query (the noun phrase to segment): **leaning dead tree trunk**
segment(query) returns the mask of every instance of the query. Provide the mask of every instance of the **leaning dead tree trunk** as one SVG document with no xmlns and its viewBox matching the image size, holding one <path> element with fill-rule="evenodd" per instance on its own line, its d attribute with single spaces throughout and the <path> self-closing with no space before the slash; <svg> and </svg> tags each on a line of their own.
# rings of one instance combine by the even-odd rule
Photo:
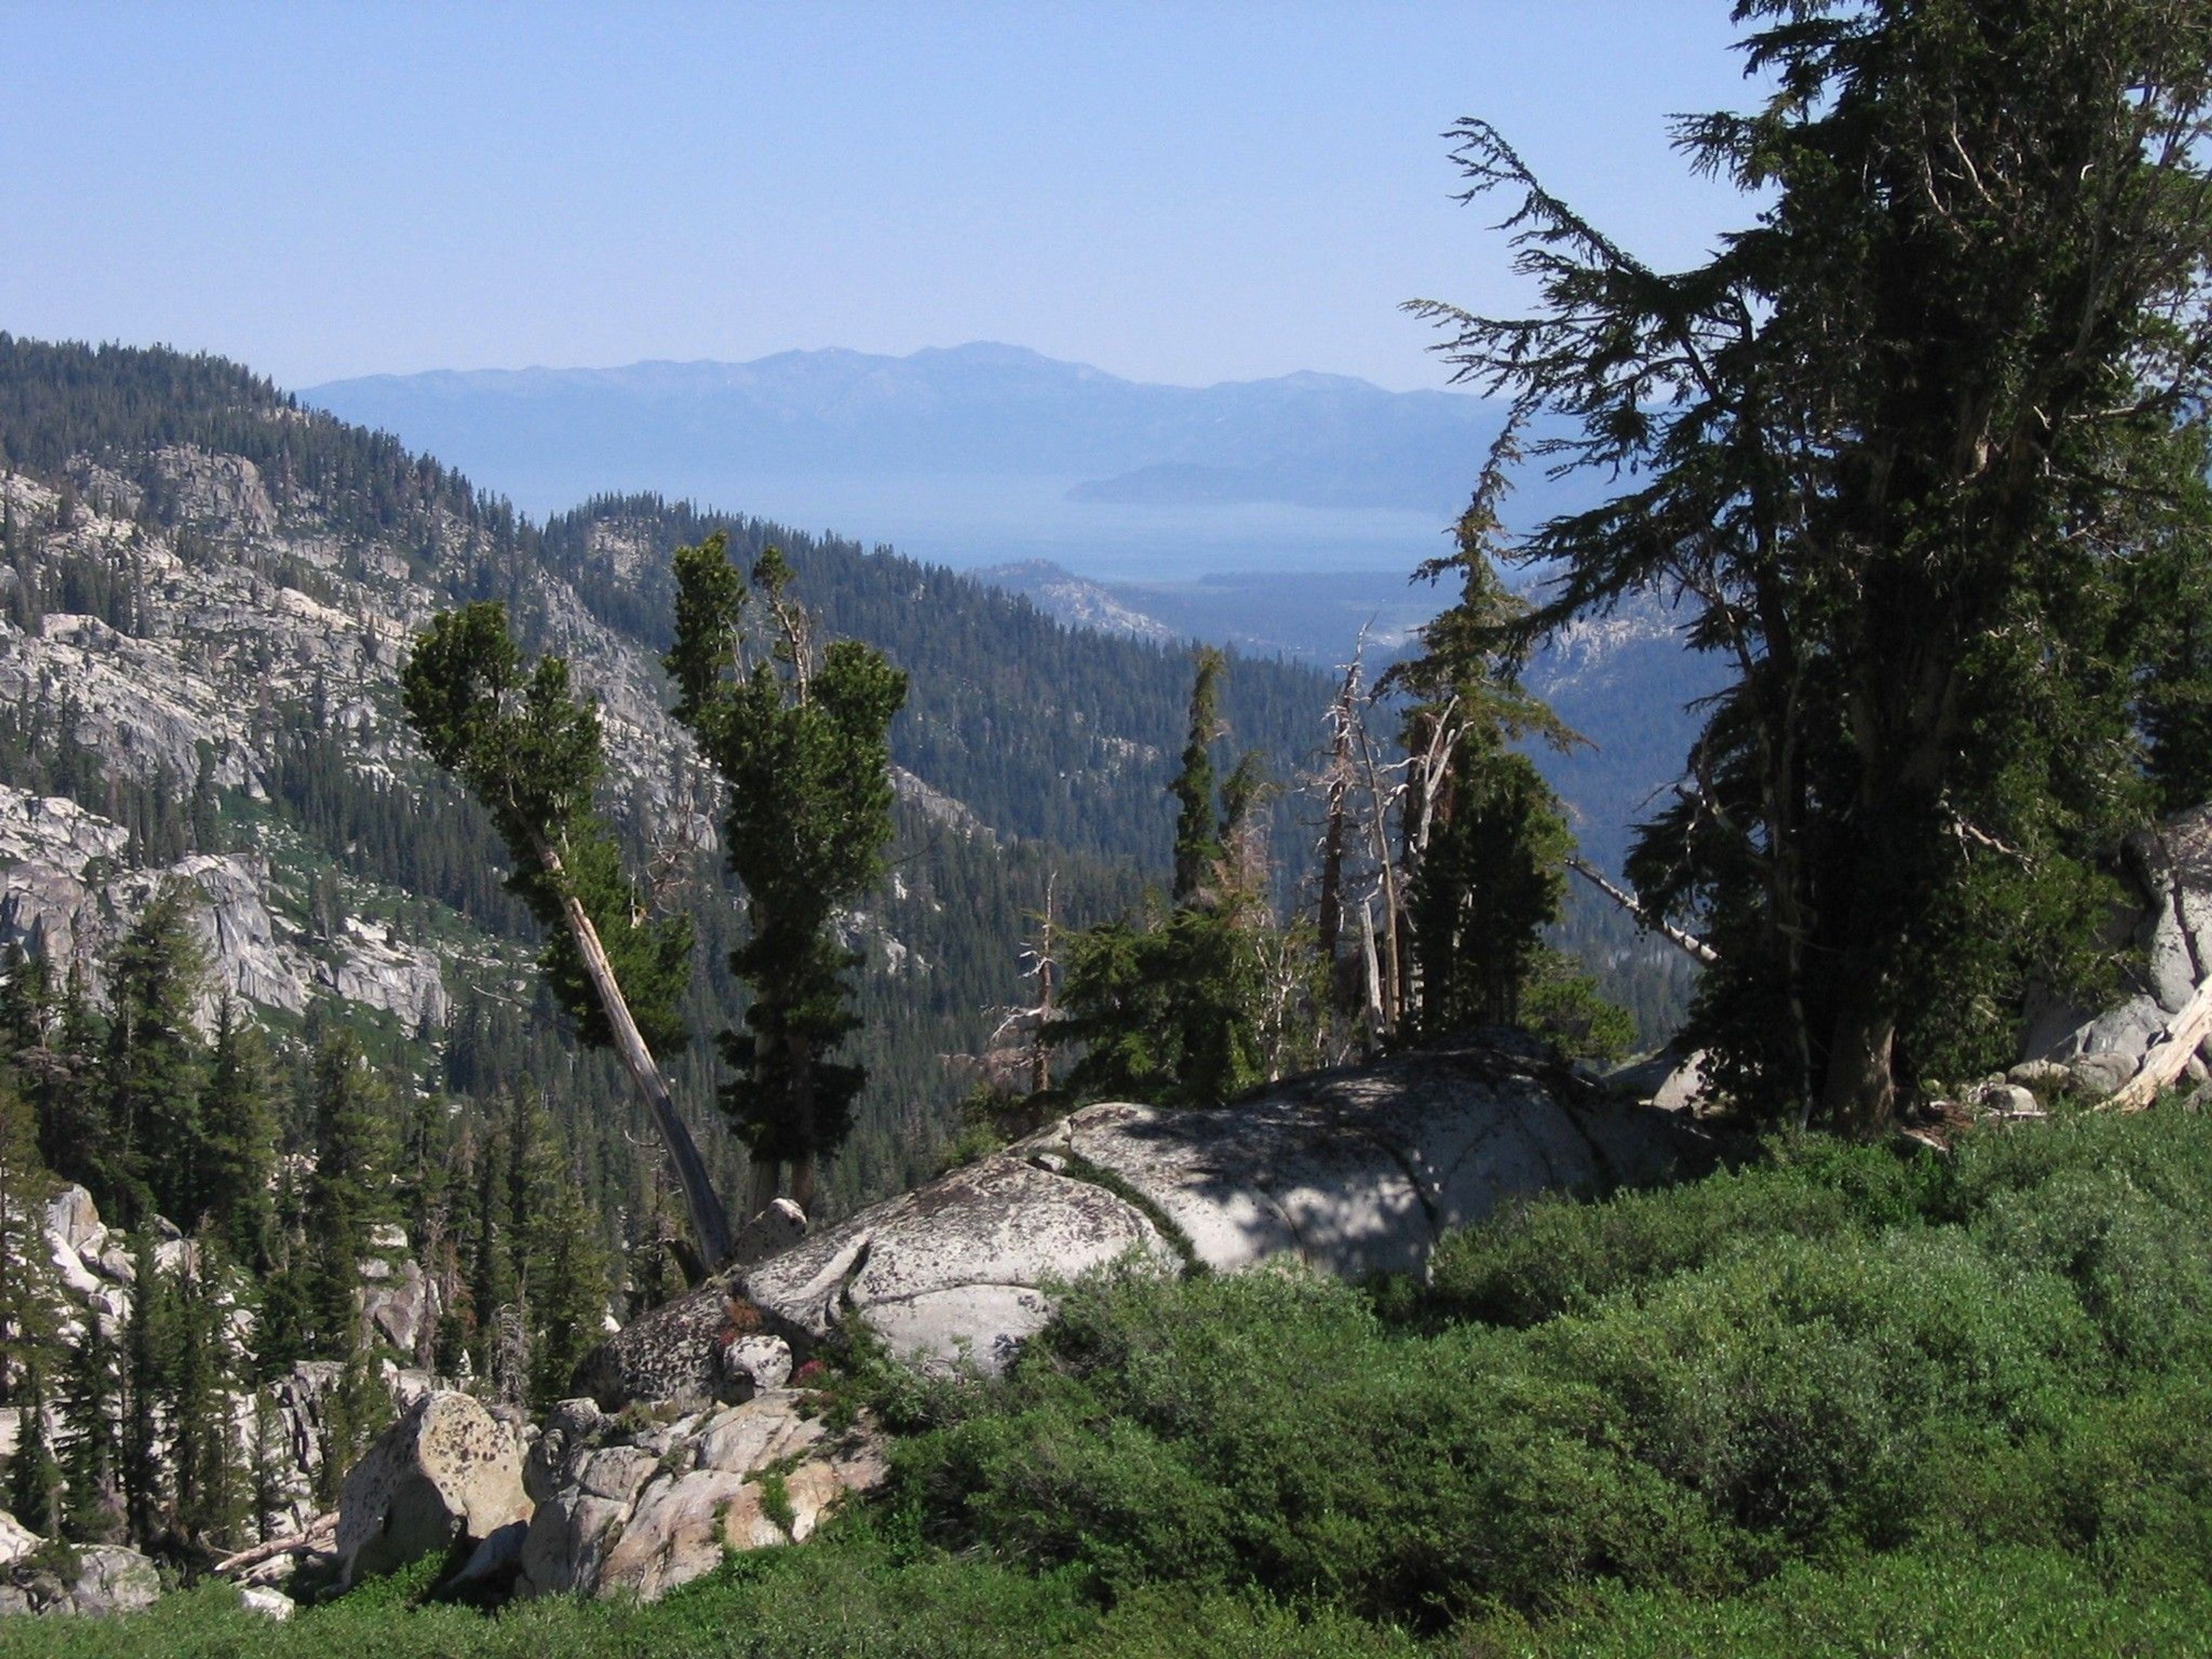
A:
<svg viewBox="0 0 2212 1659">
<path fill-rule="evenodd" d="M 1714 965 L 1718 960 L 1717 953 L 1699 938 L 1650 913 L 1634 896 L 1612 882 L 1579 857 L 1569 857 L 1568 866 L 1599 889 L 1626 911 L 1642 927 L 1656 933 L 1705 965 Z"/>
<path fill-rule="evenodd" d="M 592 921 L 567 882 L 560 855 L 551 846 L 541 843 L 538 850 L 541 863 L 561 895 L 563 912 L 586 974 L 606 1016 L 617 1053 L 647 1103 L 684 1197 L 689 1219 L 709 1270 L 725 1262 L 733 1253 L 734 1242 L 727 1216 L 691 1135 L 677 1112 L 665 1079 L 638 1029 Z"/>
</svg>

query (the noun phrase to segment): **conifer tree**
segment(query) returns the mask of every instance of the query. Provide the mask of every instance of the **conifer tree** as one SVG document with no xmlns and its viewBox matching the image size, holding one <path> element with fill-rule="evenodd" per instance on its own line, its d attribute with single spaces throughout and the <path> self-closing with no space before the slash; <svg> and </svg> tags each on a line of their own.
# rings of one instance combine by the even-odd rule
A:
<svg viewBox="0 0 2212 1659">
<path fill-rule="evenodd" d="M 117 1536 L 123 1519 L 118 1477 L 123 1455 L 118 1421 L 121 1358 L 117 1342 L 101 1325 L 97 1311 L 86 1314 L 82 1336 L 66 1346 L 59 1416 L 64 1427 L 60 1459 L 65 1486 L 64 1530 L 70 1540 L 86 1543 L 109 1542 Z"/>
<path fill-rule="evenodd" d="M 402 677 L 408 720 L 433 760 L 460 778 L 494 818 L 514 866 L 507 884 L 529 907 L 548 936 L 540 963 L 548 983 L 587 1043 L 613 1048 L 646 1100 L 680 1184 L 702 1253 L 711 1264 L 727 1255 L 733 1242 L 726 1215 L 688 1129 L 678 1115 L 655 1052 L 673 1052 L 685 1039 L 678 1003 L 690 976 L 692 937 L 688 917 L 653 917 L 623 866 L 612 830 L 593 805 L 604 765 L 597 707 L 574 693 L 565 659 L 544 655 L 527 672 L 501 604 L 483 601 L 441 616 L 417 639 Z"/>
<path fill-rule="evenodd" d="M 333 1024 L 316 1054 L 313 1083 L 315 1168 L 306 1194 L 306 1301 L 314 1349 L 322 1357 L 349 1360 L 356 1351 L 361 1262 L 368 1252 L 374 1226 L 391 1214 L 389 1134 L 384 1092 L 350 1031 Z"/>
<path fill-rule="evenodd" d="M 247 1505 L 255 1542 L 265 1542 L 283 1529 L 291 1490 L 292 1450 L 270 1387 L 264 1384 L 255 1387 L 252 1396 L 253 1417 L 247 1460 L 251 1489 Z"/>
<path fill-rule="evenodd" d="M 238 1358 L 227 1328 L 219 1249 L 212 1238 L 194 1239 L 176 1274 L 171 1381 L 167 1413 L 176 1529 L 186 1542 L 205 1550 L 239 1542 L 247 1500 L 242 1449 L 230 1407 L 231 1391 L 240 1379 Z"/>
<path fill-rule="evenodd" d="M 477 1166 L 474 1237 L 472 1240 L 469 1301 L 475 1315 L 472 1359 L 478 1376 L 494 1377 L 499 1360 L 499 1319 L 502 1310 L 514 1310 L 520 1297 L 512 1237 L 507 1179 L 512 1165 L 511 1117 L 515 1107 L 511 1097 L 506 1111 L 508 1119 L 488 1138 Z"/>
<path fill-rule="evenodd" d="M 731 954 L 731 969 L 754 993 L 741 1031 L 725 1032 L 720 1046 L 735 1075 L 721 1091 L 725 1108 L 753 1158 L 756 1206 L 773 1197 L 779 1170 L 791 1171 L 791 1196 L 804 1207 L 812 1204 L 818 1160 L 844 1140 L 865 1071 L 830 1056 L 860 1023 L 848 977 L 864 960 L 840 941 L 835 920 L 879 881 L 892 829 L 888 729 L 907 699 L 907 678 L 872 647 L 845 638 L 818 649 L 811 617 L 787 593 L 792 572 L 777 549 L 765 550 L 746 579 L 732 562 L 722 532 L 677 552 L 676 642 L 665 661 L 679 694 L 675 713 L 727 785 L 726 863 L 744 890 L 749 939 Z M 744 610 L 755 597 L 767 614 L 768 647 L 749 661 Z"/>
<path fill-rule="evenodd" d="M 40 1155 L 48 1168 L 63 1178 L 93 1187 L 100 1179 L 102 1152 L 110 1144 L 109 1115 L 100 1079 L 101 1026 L 87 988 L 83 963 L 73 960 L 64 978 L 52 1025 L 54 1036 L 36 1088 Z"/>
<path fill-rule="evenodd" d="M 1178 808 L 1175 842 L 1172 901 L 1178 908 L 1191 905 L 1218 871 L 1224 854 L 1220 825 L 1217 818 L 1215 770 L 1212 757 L 1212 745 L 1224 733 L 1218 716 L 1219 685 L 1225 663 L 1222 652 L 1212 647 L 1201 647 L 1194 654 L 1194 672 L 1189 702 L 1188 739 L 1169 791 Z"/>
<path fill-rule="evenodd" d="M 9 1462 L 9 1509 L 17 1521 L 42 1537 L 54 1537 L 62 1531 L 63 1472 L 49 1443 L 46 1422 L 47 1402 L 43 1360 L 31 1362 L 17 1396 L 20 1402 L 17 1447 Z"/>
<path fill-rule="evenodd" d="M 161 1271 L 150 1224 L 143 1224 L 133 1233 L 134 1293 L 122 1335 L 123 1385 L 123 1427 L 118 1471 L 125 1529 L 132 1546 L 143 1549 L 163 1532 L 173 1486 L 161 1451 L 167 1398 L 173 1377 L 176 1304 L 173 1275 Z"/>
<path fill-rule="evenodd" d="M 1421 653 L 1395 666 L 1377 682 L 1376 696 L 1407 696 L 1402 736 L 1408 775 L 1400 805 L 1400 884 L 1406 907 L 1402 1018 L 1417 1035 L 1435 1037 L 1468 1027 L 1532 1024 L 1538 1008 L 1562 1016 L 1549 1034 L 1580 1052 L 1618 1025 L 1594 1009 L 1580 1024 L 1564 1018 L 1577 975 L 1541 936 L 1559 917 L 1573 842 L 1558 798 L 1516 743 L 1532 738 L 1562 751 L 1582 740 L 1521 684 L 1527 643 L 1516 630 L 1528 607 L 1504 586 L 1494 564 L 1500 532 L 1498 507 L 1518 447 L 1510 428 L 1498 441 L 1472 502 L 1457 524 L 1455 552 L 1420 567 L 1419 578 L 1458 577 L 1458 602 L 1420 629 Z"/>
<path fill-rule="evenodd" d="M 1293 1045 L 1269 1039 L 1271 939 L 1275 930 L 1266 904 L 1267 866 L 1254 838 L 1254 814 L 1263 788 L 1256 757 L 1247 755 L 1217 793 L 1212 746 L 1224 734 L 1217 713 L 1224 659 L 1204 648 L 1195 659 L 1187 746 L 1169 794 L 1178 803 L 1173 906 L 1164 916 L 1123 919 L 1085 930 L 1070 941 L 1060 1018 L 1048 1032 L 1050 1042 L 1082 1049 L 1064 1087 L 1075 1098 L 1124 1097 L 1176 1105 L 1217 1105 L 1267 1079 L 1272 1060 Z"/>
<path fill-rule="evenodd" d="M 110 1007 L 104 1075 L 106 1134 L 95 1158 L 101 1183 L 93 1188 L 95 1200 L 131 1225 L 152 1212 L 191 1219 L 191 1184 L 202 1152 L 198 1109 L 203 1078 L 203 1046 L 192 1018 L 204 972 L 198 949 L 190 933 L 185 894 L 170 884 L 159 891 L 111 954 L 106 964 Z"/>
<path fill-rule="evenodd" d="M 593 1218 L 585 1206 L 572 1154 L 553 1131 L 544 1110 L 526 1097 L 517 1101 L 517 1160 L 513 1230 L 520 1259 L 518 1301 L 526 1303 L 531 1343 L 529 1404 L 541 1411 L 570 1393 L 569 1380 L 583 1357 L 603 1340 L 609 1286 L 605 1257 Z"/>
<path fill-rule="evenodd" d="M 179 1220 L 211 1218 L 228 1251 L 240 1262 L 265 1267 L 269 1263 L 274 1215 L 270 1182 L 276 1142 L 276 1128 L 268 1089 L 266 1062 L 258 1032 L 228 995 L 220 1003 L 198 1112 L 200 1139 L 191 1202 Z"/>
<path fill-rule="evenodd" d="M 1686 120 L 1679 134 L 1693 166 L 1742 188 L 1756 217 L 1695 269 L 1668 274 L 1646 265 L 1545 187 L 1495 127 L 1470 119 L 1455 131 L 1471 197 L 1498 191 L 1538 302 L 1528 316 L 1485 317 L 1431 304 L 1460 376 L 1554 422 L 1544 459 L 1626 485 L 1592 508 L 1554 517 L 1515 550 L 1554 578 L 1524 633 L 1551 632 L 1644 595 L 1681 604 L 1687 641 L 1726 668 L 1675 795 L 1642 830 L 1628 869 L 1647 912 L 1696 922 L 1713 952 L 1685 1040 L 1708 1049 L 1716 1085 L 1747 1107 L 1875 1133 L 1922 1078 L 1972 1077 L 2011 1057 L 2027 984 L 2094 991 L 2113 891 L 2100 854 L 2155 810 L 2154 783 L 2189 794 L 2193 763 L 2162 759 L 2163 744 L 2194 741 L 2203 651 L 2154 622 L 2159 592 L 2189 604 L 2205 591 L 2206 401 L 2211 396 L 2212 28 L 2202 9 L 2151 0 L 2020 0 L 2006 5 L 1921 4 L 1896 0 L 1740 0 L 1747 64 L 1776 89 L 1756 111 Z"/>
<path fill-rule="evenodd" d="M 16 1073 L 19 1085 L 28 1091 L 39 1080 L 42 1068 L 40 1060 L 48 1045 L 56 1013 L 50 965 L 44 957 L 29 957 L 20 942 L 11 941 L 0 952 L 0 1049 L 9 1067 Z"/>
<path fill-rule="evenodd" d="M 251 1371 L 256 1382 L 267 1382 L 316 1352 L 312 1261 L 302 1196 L 288 1166 L 280 1176 L 272 1206 L 270 1255 L 259 1285 L 260 1304 L 254 1326 Z"/>
<path fill-rule="evenodd" d="M 46 1234 L 46 1206 L 53 1183 L 38 1157 L 32 1110 L 4 1073 L 0 1073 L 0 1398 L 14 1400 L 18 1385 L 43 1364 L 41 1356 L 54 1337 L 59 1314 L 52 1261 Z"/>
<path fill-rule="evenodd" d="M 352 1352 L 347 1356 L 335 1386 L 325 1397 L 320 1428 L 319 1461 L 316 1481 L 316 1497 L 325 1507 L 335 1503 L 345 1474 L 392 1418 L 392 1401 L 380 1379 L 365 1342 L 356 1340 Z"/>
</svg>

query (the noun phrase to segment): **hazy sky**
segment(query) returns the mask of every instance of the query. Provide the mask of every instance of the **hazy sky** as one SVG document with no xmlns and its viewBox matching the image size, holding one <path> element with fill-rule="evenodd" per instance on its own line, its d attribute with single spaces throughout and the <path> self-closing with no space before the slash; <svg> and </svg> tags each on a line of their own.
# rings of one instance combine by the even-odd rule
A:
<svg viewBox="0 0 2212 1659">
<path fill-rule="evenodd" d="M 1479 304 L 1507 297 L 1495 214 L 1456 205 L 1442 129 L 1463 113 L 1497 120 L 1550 181 L 1650 259 L 1686 263 L 1744 210 L 1723 188 L 1689 179 L 1666 143 L 1669 113 L 1746 102 L 1723 0 L 1500 0 L 1430 4 L 721 6 L 19 5 L 0 2 L 0 329 L 40 336 L 167 343 L 236 356 L 286 384 L 435 367 L 616 364 L 648 357 L 738 359 L 825 344 L 895 352 L 988 337 L 1141 378 L 1195 384 L 1317 368 L 1406 388 L 1441 383 L 1425 331 L 1395 307 L 1417 295 Z"/>
</svg>

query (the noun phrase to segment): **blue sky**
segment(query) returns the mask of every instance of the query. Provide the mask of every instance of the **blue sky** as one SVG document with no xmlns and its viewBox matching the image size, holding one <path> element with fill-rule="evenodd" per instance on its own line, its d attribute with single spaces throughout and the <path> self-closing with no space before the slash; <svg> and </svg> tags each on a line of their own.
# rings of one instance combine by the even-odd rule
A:
<svg viewBox="0 0 2212 1659">
<path fill-rule="evenodd" d="M 236 356 L 290 386 L 380 371 L 750 356 L 827 344 L 895 352 L 988 337 L 1139 378 L 1195 385 L 1315 368 L 1408 388 L 1442 382 L 1424 331 L 1395 307 L 1417 295 L 1483 306 L 1512 302 L 1494 215 L 1457 205 L 1441 130 L 1463 113 L 1497 120 L 1554 186 L 1657 263 L 1689 262 L 1745 210 L 1723 187 L 1690 179 L 1666 144 L 1669 113 L 1745 103 L 1723 0 L 1493 0 L 1462 4 L 713 6 L 17 5 L 0 1 L 0 328 L 29 335 L 164 342 Z"/>
</svg>

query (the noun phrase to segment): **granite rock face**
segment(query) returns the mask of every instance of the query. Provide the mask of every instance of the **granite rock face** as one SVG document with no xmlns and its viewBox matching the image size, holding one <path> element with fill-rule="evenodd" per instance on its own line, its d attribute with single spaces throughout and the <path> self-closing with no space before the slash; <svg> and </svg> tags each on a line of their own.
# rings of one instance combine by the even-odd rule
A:
<svg viewBox="0 0 2212 1659">
<path fill-rule="evenodd" d="M 285 709 L 319 708 L 349 774 L 379 786 L 417 786 L 428 773 L 400 717 L 397 681 L 412 636 L 448 599 L 422 580 L 421 560 L 465 562 L 489 550 L 486 529 L 435 513 L 398 545 L 338 535 L 313 490 L 290 478 L 278 489 L 246 458 L 174 446 L 98 465 L 82 456 L 52 479 L 0 469 L 0 497 L 35 562 L 87 561 L 128 570 L 131 599 L 127 632 L 105 617 L 49 611 L 24 628 L 0 617 L 0 698 L 49 744 L 66 737 L 98 757 L 107 777 L 186 795 L 198 778 L 258 799 L 269 796 Z M 127 830 L 72 802 L 0 789 L 0 945 L 15 941 L 63 969 L 78 961 L 96 977 L 100 949 L 168 882 L 191 890 L 194 929 L 212 968 L 204 1018 L 223 992 L 259 1006 L 297 1014 L 316 996 L 331 995 L 390 1012 L 411 1027 L 443 1023 L 447 1011 L 443 965 L 432 952 L 349 917 L 313 940 L 295 929 L 305 869 L 282 823 L 252 827 L 247 845 L 133 872 Z M 528 576 L 547 648 L 564 653 L 602 706 L 613 781 L 653 811 L 701 823 L 675 761 L 685 741 L 665 709 L 652 653 L 599 622 L 568 584 L 545 570 Z M 109 467 L 150 468 L 165 499 L 161 524 L 137 515 L 145 490 Z M 0 569 L 0 591 L 18 580 Z"/>
<path fill-rule="evenodd" d="M 128 837 L 119 828 L 59 797 L 38 797 L 0 785 L 0 858 L 15 857 L 0 872 L 0 945 L 14 944 L 56 964 L 82 963 L 91 991 L 100 993 L 100 958 L 161 891 L 173 888 L 185 897 L 189 928 L 208 971 L 198 1016 L 208 1026 L 222 996 L 298 1014 L 315 994 L 332 994 L 396 1014 L 413 1026 L 442 1023 L 448 1009 L 441 965 L 428 951 L 393 940 L 386 931 L 347 918 L 344 934 L 323 952 L 311 951 L 275 919 L 266 903 L 271 873 L 259 854 L 192 854 L 161 869 L 120 870 L 113 865 Z"/>
</svg>

